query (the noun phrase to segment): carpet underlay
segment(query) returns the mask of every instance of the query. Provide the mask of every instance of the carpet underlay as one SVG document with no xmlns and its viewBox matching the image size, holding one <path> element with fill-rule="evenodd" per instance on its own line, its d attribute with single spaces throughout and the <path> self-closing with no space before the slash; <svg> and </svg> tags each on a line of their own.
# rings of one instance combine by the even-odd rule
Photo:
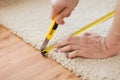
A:
<svg viewBox="0 0 120 80">
<path fill-rule="evenodd" d="M 51 22 L 50 16 L 49 18 L 51 8 L 49 0 L 0 0 L 0 24 L 4 25 L 7 28 L 11 31 L 19 36 L 25 41 L 33 46 L 38 49 L 40 49 L 41 44 L 42 44 L 45 37 L 45 35 L 48 29 Z M 61 53 L 57 52 L 54 50 L 52 50 L 49 55 L 49 57 L 53 58 L 55 60 L 63 65 L 63 66 L 71 71 L 77 75 L 82 77 L 83 79 L 84 80 L 120 80 L 120 54 L 119 54 L 116 56 L 105 59 L 87 59 L 79 57 L 73 59 L 69 59 L 67 58 L 65 53 Z M 57 32 L 52 40 L 49 44 L 48 46 L 62 38 L 69 36 L 72 33 L 86 25 L 94 21 L 99 18 L 115 9 L 116 0 L 80 0 L 80 2 L 75 10 L 70 17 L 66 19 L 66 23 L 65 25 L 58 28 Z M 104 36 L 107 34 L 112 24 L 113 18 L 112 18 L 86 31 L 92 32 L 96 32 L 101 35 Z"/>
</svg>

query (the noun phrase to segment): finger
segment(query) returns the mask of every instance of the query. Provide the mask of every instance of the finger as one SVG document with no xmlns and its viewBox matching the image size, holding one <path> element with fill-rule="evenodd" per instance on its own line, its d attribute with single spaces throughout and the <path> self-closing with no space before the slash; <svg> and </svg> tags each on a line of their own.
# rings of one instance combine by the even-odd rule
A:
<svg viewBox="0 0 120 80">
<path fill-rule="evenodd" d="M 65 40 L 61 40 L 53 47 L 58 48 L 60 48 L 65 46 L 69 44 L 69 42 Z"/>
<path fill-rule="evenodd" d="M 85 35 L 84 36 L 94 37 L 98 37 L 99 35 L 100 34 L 93 32 L 95 33 L 87 32 L 83 34 Z"/>
<path fill-rule="evenodd" d="M 71 36 L 67 38 L 59 41 L 55 46 L 57 48 L 58 48 L 71 44 L 76 44 L 78 42 L 79 38 L 80 37 Z"/>
<path fill-rule="evenodd" d="M 74 52 L 70 52 L 68 55 L 68 58 L 73 58 L 77 57 L 79 53 L 76 51 L 72 51 Z"/>
<path fill-rule="evenodd" d="M 89 41 L 88 36 L 84 35 L 80 36 L 80 39 L 78 45 L 79 43 L 82 47 L 89 43 Z"/>
<path fill-rule="evenodd" d="M 78 45 L 67 45 L 67 46 L 60 48 L 58 48 L 58 51 L 63 52 L 70 52 L 71 51 L 80 49 L 80 46 Z"/>
<path fill-rule="evenodd" d="M 90 52 L 85 52 L 85 51 L 81 49 L 82 50 L 76 50 L 72 52 L 71 51 L 68 55 L 68 59 L 69 58 L 81 57 L 88 58 L 93 58 L 92 54 L 88 53 Z"/>
<path fill-rule="evenodd" d="M 62 25 L 65 24 L 65 21 L 63 20 L 59 23 L 57 23 Z"/>
<path fill-rule="evenodd" d="M 87 36 L 93 35 L 91 34 L 93 33 L 88 32 L 87 32 L 82 35 Z"/>
<path fill-rule="evenodd" d="M 71 13 L 71 10 L 69 8 L 65 8 L 61 13 L 60 12 L 57 18 L 57 23 L 59 24 L 63 24 L 64 23 L 64 19 L 65 17 L 69 17 Z"/>
<path fill-rule="evenodd" d="M 56 16 L 65 9 L 65 6 L 59 6 L 53 5 L 52 8 L 51 15 L 51 19 L 54 19 L 55 15 Z"/>
</svg>

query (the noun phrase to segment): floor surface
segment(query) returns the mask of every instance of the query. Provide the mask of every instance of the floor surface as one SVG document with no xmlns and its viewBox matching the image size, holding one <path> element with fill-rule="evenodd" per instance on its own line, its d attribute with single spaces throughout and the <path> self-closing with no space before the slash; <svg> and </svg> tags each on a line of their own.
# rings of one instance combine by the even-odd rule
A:
<svg viewBox="0 0 120 80">
<path fill-rule="evenodd" d="M 40 53 L 40 52 L 24 42 L 24 41 L 15 35 L 13 34 L 8 30 L 0 26 L 0 80 L 80 80 L 80 78 L 75 76 L 74 74 L 69 71 L 53 60 L 49 58 L 44 58 Z"/>
</svg>

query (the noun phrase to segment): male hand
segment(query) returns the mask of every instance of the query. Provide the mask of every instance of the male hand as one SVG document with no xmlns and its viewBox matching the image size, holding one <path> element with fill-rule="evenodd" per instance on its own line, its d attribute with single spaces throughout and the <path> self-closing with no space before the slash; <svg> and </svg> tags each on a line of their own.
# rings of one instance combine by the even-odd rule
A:
<svg viewBox="0 0 120 80">
<path fill-rule="evenodd" d="M 69 52 L 68 57 L 69 58 L 74 58 L 80 56 L 80 57 L 89 58 L 106 58 L 117 54 L 117 52 L 114 52 L 118 50 L 117 48 L 120 48 L 118 47 L 114 45 L 114 46 L 106 43 L 110 41 L 106 41 L 105 38 L 97 34 L 93 33 L 85 33 L 84 35 L 80 36 L 71 36 L 58 42 L 55 46 L 57 49 L 57 51 L 64 52 Z M 114 49 L 110 49 L 110 47 L 114 47 Z"/>
<path fill-rule="evenodd" d="M 52 8 L 51 16 L 52 20 L 56 15 L 57 17 L 57 21 L 56 19 L 57 24 L 64 24 L 65 23 L 64 20 L 65 17 L 69 17 L 72 12 L 76 6 L 78 4 L 79 0 L 51 0 Z"/>
</svg>

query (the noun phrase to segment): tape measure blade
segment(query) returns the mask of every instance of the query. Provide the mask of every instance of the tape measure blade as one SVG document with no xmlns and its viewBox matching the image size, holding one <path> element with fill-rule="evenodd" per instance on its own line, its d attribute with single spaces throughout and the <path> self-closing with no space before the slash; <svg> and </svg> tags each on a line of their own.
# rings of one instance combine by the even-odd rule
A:
<svg viewBox="0 0 120 80">
<path fill-rule="evenodd" d="M 115 12 L 116 11 L 113 11 L 104 16 L 93 22 L 84 27 L 72 34 L 73 36 L 77 36 L 79 34 L 92 27 L 95 27 L 95 25 L 99 24 L 114 16 Z"/>
</svg>

